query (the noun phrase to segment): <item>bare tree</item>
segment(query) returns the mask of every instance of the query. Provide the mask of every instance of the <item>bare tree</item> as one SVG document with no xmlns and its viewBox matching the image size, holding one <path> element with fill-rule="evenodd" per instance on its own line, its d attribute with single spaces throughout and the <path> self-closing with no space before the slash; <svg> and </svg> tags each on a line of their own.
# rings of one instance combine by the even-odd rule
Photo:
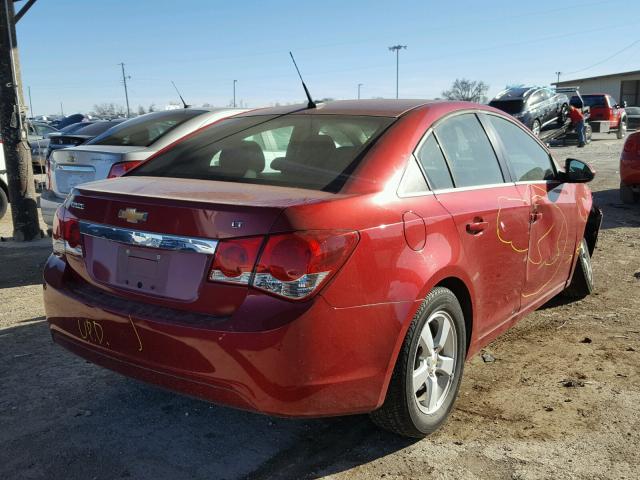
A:
<svg viewBox="0 0 640 480">
<path fill-rule="evenodd" d="M 114 118 L 124 116 L 125 112 L 125 108 L 121 105 L 117 105 L 113 103 L 101 103 L 93 106 L 93 110 L 89 114 L 102 118 Z"/>
<path fill-rule="evenodd" d="M 462 78 L 464 79 L 456 79 L 450 89 L 442 92 L 442 96 L 448 100 L 467 101 L 481 103 L 487 102 L 486 94 L 489 88 L 489 85 L 482 81 L 474 81 Z"/>
<path fill-rule="evenodd" d="M 137 114 L 140 115 L 144 115 L 146 112 L 143 106 L 139 104 Z"/>
<path fill-rule="evenodd" d="M 149 113 L 154 112 L 157 110 L 156 107 L 155 103 L 153 103 L 149 105 L 148 110 Z"/>
</svg>

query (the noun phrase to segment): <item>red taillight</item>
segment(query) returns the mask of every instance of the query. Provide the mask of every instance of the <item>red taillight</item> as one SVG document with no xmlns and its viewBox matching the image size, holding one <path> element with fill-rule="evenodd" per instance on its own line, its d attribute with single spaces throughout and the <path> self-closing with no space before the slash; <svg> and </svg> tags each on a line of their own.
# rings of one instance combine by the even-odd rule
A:
<svg viewBox="0 0 640 480">
<path fill-rule="evenodd" d="M 143 162 L 141 161 L 128 161 L 126 162 L 121 162 L 113 164 L 110 170 L 107 178 L 114 178 L 119 177 L 123 175 L 137 166 Z"/>
<path fill-rule="evenodd" d="M 354 232 L 344 232 L 310 231 L 270 236 L 256 267 L 256 271 L 253 281 L 253 287 L 277 295 L 292 299 L 303 299 L 313 294 L 337 272 L 347 259 L 355 247 L 358 241 L 358 234 Z"/>
<path fill-rule="evenodd" d="M 314 231 L 272 235 L 269 238 L 256 264 L 256 260 L 264 237 L 228 240 L 223 240 L 218 244 L 209 277 L 210 281 L 248 285 L 272 294 L 290 299 L 304 299 L 310 297 L 340 269 L 356 246 L 359 238 L 357 232 Z"/>
<path fill-rule="evenodd" d="M 209 276 L 209 280 L 218 282 L 240 284 L 248 285 L 257 258 L 258 252 L 264 237 L 254 237 L 250 238 L 229 240 L 223 240 L 218 244 Z"/>
<path fill-rule="evenodd" d="M 67 254 L 82 256 L 82 251 L 80 227 L 78 219 L 67 211 L 65 207 L 61 206 L 56 211 L 54 218 L 52 230 L 53 244 L 53 252 L 58 255 Z"/>
</svg>

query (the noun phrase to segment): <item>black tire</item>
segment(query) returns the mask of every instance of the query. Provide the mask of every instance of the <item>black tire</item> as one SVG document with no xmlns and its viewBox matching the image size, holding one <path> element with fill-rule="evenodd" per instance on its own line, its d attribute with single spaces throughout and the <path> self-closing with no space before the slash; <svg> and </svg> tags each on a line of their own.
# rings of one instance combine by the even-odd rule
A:
<svg viewBox="0 0 640 480">
<path fill-rule="evenodd" d="M 580 299 L 589 295 L 593 292 L 594 288 L 593 272 L 591 264 L 591 259 L 586 239 L 583 238 L 578 249 L 577 255 L 578 257 L 575 269 L 570 284 L 564 292 L 565 296 L 576 299 Z"/>
<path fill-rule="evenodd" d="M 558 118 L 557 122 L 560 127 L 564 126 L 566 122 L 568 117 L 569 109 L 567 104 L 563 104 L 561 107 Z"/>
<path fill-rule="evenodd" d="M 535 119 L 532 125 L 531 129 L 534 135 L 535 136 L 539 138 L 540 136 L 542 126 L 540 121 L 537 119 Z"/>
<path fill-rule="evenodd" d="M 622 203 L 627 204 L 635 204 L 638 199 L 638 195 L 628 186 L 620 182 L 620 199 Z"/>
<path fill-rule="evenodd" d="M 399 353 L 383 406 L 370 414 L 372 421 L 380 427 L 405 437 L 422 438 L 437 430 L 446 420 L 453 407 L 460 385 L 467 350 L 465 321 L 461 307 L 455 295 L 449 290 L 443 287 L 436 287 L 427 296 L 412 321 Z M 446 312 L 454 325 L 455 351 L 455 362 L 452 370 L 453 377 L 442 396 L 440 405 L 431 413 L 425 413 L 420 408 L 413 387 L 413 376 L 420 346 L 421 334 L 429 318 L 436 312 Z"/>
<path fill-rule="evenodd" d="M 0 219 L 3 218 L 7 211 L 9 202 L 6 194 L 3 188 L 1 186 L 0 188 Z"/>
<path fill-rule="evenodd" d="M 618 128 L 616 132 L 616 135 L 617 139 L 621 139 L 625 137 L 627 128 L 627 121 L 626 117 L 623 117 L 620 121 L 619 127 Z"/>
</svg>

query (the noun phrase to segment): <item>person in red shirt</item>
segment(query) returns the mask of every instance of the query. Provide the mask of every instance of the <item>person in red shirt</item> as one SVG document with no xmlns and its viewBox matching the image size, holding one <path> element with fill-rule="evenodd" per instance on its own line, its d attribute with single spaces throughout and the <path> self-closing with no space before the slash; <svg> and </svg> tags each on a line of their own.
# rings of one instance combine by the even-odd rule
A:
<svg viewBox="0 0 640 480">
<path fill-rule="evenodd" d="M 569 115 L 572 123 L 578 135 L 578 147 L 582 148 L 585 144 L 585 126 L 584 115 L 581 110 L 571 106 L 570 108 Z"/>
</svg>

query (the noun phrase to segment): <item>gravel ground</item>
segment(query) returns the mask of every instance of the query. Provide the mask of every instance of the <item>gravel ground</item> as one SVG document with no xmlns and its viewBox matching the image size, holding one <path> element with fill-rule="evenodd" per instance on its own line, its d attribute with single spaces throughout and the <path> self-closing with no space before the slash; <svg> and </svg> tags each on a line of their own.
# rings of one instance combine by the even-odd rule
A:
<svg viewBox="0 0 640 480">
<path fill-rule="evenodd" d="M 422 441 L 405 440 L 375 429 L 365 416 L 303 421 L 275 419 L 211 405 L 136 382 L 84 362 L 51 343 L 42 308 L 40 270 L 51 248 L 48 238 L 27 244 L 0 242 L 0 464 L 0 479 L 150 479 L 277 478 L 388 479 L 411 478 L 463 479 L 637 479 L 640 475 L 640 279 L 633 276 L 640 271 L 640 206 L 619 205 L 617 160 L 623 143 L 612 136 L 600 136 L 587 148 L 553 147 L 557 160 L 572 156 L 590 161 L 599 173 L 591 187 L 606 216 L 593 262 L 597 285 L 596 294 L 576 303 L 555 301 L 527 317 L 486 349 L 496 360 L 485 364 L 480 354 L 467 363 L 459 400 L 449 421 L 438 433 Z M 10 235 L 10 218 L 0 220 L 0 235 Z"/>
</svg>

